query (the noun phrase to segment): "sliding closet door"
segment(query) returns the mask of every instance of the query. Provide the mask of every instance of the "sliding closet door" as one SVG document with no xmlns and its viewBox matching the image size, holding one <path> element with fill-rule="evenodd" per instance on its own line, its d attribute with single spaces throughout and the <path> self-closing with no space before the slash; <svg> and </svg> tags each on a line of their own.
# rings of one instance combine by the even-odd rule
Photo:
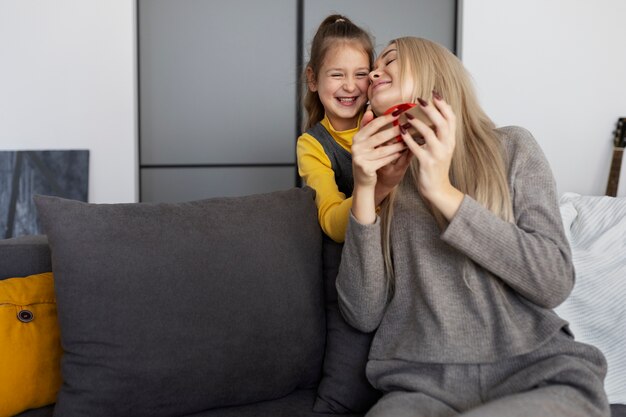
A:
<svg viewBox="0 0 626 417">
<path fill-rule="evenodd" d="M 387 44 L 392 39 L 404 36 L 424 37 L 440 43 L 456 53 L 456 30 L 457 0 L 394 0 L 385 2 L 368 0 L 304 0 L 304 36 L 307 41 L 306 48 L 310 47 L 310 41 L 322 20 L 331 13 L 344 14 L 357 24 L 366 29 L 375 37 L 376 51 L 380 52 Z"/>
<path fill-rule="evenodd" d="M 266 1 L 246 0 L 138 0 L 140 148 L 141 201 L 181 201 L 218 196 L 244 195 L 290 188 L 297 184 L 295 149 L 302 112 L 298 99 L 299 79 L 298 63 L 306 62 L 311 39 L 323 18 L 334 12 L 345 14 L 375 35 L 378 52 L 390 39 L 405 35 L 422 36 L 438 41 L 454 51 L 456 31 L 456 0 L 396 0 L 389 2 L 366 0 L 279 0 Z"/>
<path fill-rule="evenodd" d="M 216 196 L 242 195 L 294 187 L 296 177 L 294 144 L 296 139 L 296 44 L 297 4 L 292 0 L 273 0 L 269 3 L 246 0 L 210 1 L 202 0 L 138 0 L 139 21 L 140 151 L 141 201 L 177 201 Z"/>
</svg>

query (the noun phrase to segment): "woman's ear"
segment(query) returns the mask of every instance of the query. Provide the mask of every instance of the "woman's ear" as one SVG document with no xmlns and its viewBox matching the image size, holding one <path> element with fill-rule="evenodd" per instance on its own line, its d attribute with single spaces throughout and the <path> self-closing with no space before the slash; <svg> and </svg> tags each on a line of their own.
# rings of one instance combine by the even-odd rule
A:
<svg viewBox="0 0 626 417">
<path fill-rule="evenodd" d="M 314 72 L 312 68 L 310 66 L 306 68 L 306 73 L 307 85 L 310 91 L 312 92 L 316 92 L 317 90 L 317 86 L 316 77 Z"/>
</svg>

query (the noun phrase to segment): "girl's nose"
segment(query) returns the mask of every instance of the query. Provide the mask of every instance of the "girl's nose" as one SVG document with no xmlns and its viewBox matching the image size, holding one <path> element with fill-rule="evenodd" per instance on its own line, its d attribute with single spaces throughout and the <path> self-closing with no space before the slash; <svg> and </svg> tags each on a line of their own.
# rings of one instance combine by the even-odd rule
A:
<svg viewBox="0 0 626 417">
<path fill-rule="evenodd" d="M 348 77 L 345 82 L 344 85 L 344 90 L 348 91 L 352 91 L 356 89 L 356 82 L 352 77 Z"/>
</svg>

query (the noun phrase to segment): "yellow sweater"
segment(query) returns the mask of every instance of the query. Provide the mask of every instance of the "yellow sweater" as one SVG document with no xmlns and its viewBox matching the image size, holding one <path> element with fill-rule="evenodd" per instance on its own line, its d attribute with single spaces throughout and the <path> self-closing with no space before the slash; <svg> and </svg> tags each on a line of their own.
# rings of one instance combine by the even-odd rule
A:
<svg viewBox="0 0 626 417">
<path fill-rule="evenodd" d="M 339 191 L 337 186 L 329 157 L 325 153 L 321 144 L 309 134 L 305 133 L 298 138 L 297 145 L 297 157 L 299 173 L 305 184 L 316 190 L 316 204 L 318 208 L 318 217 L 322 230 L 332 239 L 337 242 L 344 242 L 345 234 L 353 198 L 347 198 L 343 193 Z M 326 116 L 321 122 L 338 144 L 350 153 L 353 138 L 355 134 L 359 130 L 362 114 L 356 128 L 343 131 L 336 131 Z"/>
</svg>

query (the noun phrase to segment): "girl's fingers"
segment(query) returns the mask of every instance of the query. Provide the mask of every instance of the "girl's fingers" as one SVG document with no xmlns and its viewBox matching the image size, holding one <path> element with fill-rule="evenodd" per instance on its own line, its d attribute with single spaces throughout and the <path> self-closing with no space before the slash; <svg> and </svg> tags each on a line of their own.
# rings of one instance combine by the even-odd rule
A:
<svg viewBox="0 0 626 417">
<path fill-rule="evenodd" d="M 407 148 L 406 144 L 402 142 L 396 142 L 396 143 L 379 147 L 374 149 L 371 153 L 370 160 L 375 160 L 387 157 L 388 155 L 397 153 L 401 152 Z"/>
<path fill-rule="evenodd" d="M 361 127 L 364 127 L 368 125 L 375 117 L 372 111 L 368 107 L 368 109 L 364 114 L 361 121 Z"/>
<path fill-rule="evenodd" d="M 402 156 L 401 152 L 397 152 L 395 153 L 390 155 L 383 158 L 381 158 L 375 161 L 372 165 L 372 170 L 376 171 L 392 163 L 402 157 Z"/>
<path fill-rule="evenodd" d="M 398 115 L 395 116 L 391 114 L 377 117 L 370 121 L 364 126 L 362 126 L 360 131 L 355 135 L 355 140 L 357 136 L 362 140 L 375 134 L 379 130 L 386 125 L 391 123 L 398 118 Z"/>
<path fill-rule="evenodd" d="M 373 175 L 377 170 L 392 162 L 397 160 L 401 156 L 403 152 L 406 153 L 407 147 L 403 142 L 399 142 L 392 145 L 383 146 L 373 149 L 368 153 L 353 155 L 353 165 L 369 175 Z"/>
<path fill-rule="evenodd" d="M 355 157 L 353 154 L 353 162 L 361 166 L 387 158 L 390 155 L 398 154 L 408 148 L 404 142 L 396 142 L 395 144 L 382 146 L 373 149 L 369 152 L 365 153 L 360 153 Z"/>
</svg>

